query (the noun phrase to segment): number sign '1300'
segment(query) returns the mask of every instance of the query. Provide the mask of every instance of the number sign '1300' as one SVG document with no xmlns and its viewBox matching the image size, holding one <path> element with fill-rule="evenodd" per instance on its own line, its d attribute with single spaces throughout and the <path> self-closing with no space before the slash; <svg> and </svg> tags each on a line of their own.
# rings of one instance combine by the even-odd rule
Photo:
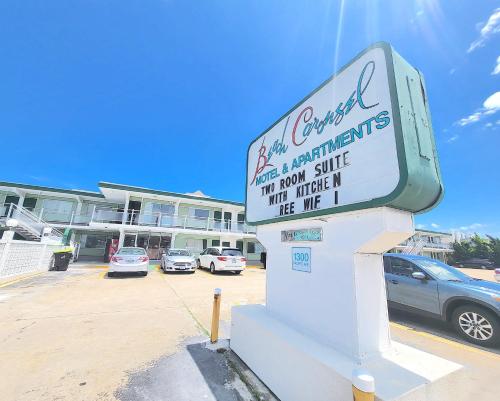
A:
<svg viewBox="0 0 500 401">
<path fill-rule="evenodd" d="M 310 272 L 311 270 L 311 248 L 307 247 L 292 247 L 292 269 L 297 271 Z"/>
</svg>

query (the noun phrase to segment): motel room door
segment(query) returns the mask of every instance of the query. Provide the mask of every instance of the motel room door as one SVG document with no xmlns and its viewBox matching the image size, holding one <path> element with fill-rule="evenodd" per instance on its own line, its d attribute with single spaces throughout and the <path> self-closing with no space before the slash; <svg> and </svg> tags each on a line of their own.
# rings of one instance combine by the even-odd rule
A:
<svg viewBox="0 0 500 401">
<path fill-rule="evenodd" d="M 147 251 L 148 255 L 151 260 L 160 260 L 162 255 L 165 251 L 171 247 L 171 236 L 168 234 L 155 233 L 151 233 L 149 240 L 148 246 L 147 247 Z"/>
<path fill-rule="evenodd" d="M 159 260 L 165 251 L 170 248 L 171 244 L 171 234 L 162 233 L 142 232 L 137 234 L 136 246 L 141 247 L 145 249 L 149 258 L 152 260 Z"/>
<path fill-rule="evenodd" d="M 135 247 L 137 242 L 137 233 L 125 233 L 123 245 L 125 247 Z"/>
</svg>

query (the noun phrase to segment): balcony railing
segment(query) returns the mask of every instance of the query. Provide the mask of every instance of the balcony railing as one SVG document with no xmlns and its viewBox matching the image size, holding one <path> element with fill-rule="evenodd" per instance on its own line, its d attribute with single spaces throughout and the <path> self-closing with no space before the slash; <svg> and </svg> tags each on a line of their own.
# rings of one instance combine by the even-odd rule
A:
<svg viewBox="0 0 500 401">
<path fill-rule="evenodd" d="M 93 223 L 116 224 L 134 226 L 173 228 L 232 233 L 256 233 L 255 228 L 244 223 L 230 220 L 224 220 L 191 216 L 175 215 L 164 213 L 142 213 L 138 211 L 133 211 L 125 212 L 114 209 L 96 209 L 89 214 L 84 214 L 78 215 L 73 213 L 69 216 L 66 214 L 59 214 L 49 211 L 42 213 L 51 219 L 46 219 L 54 223 L 74 225 L 88 225 Z"/>
<path fill-rule="evenodd" d="M 438 243 L 422 240 L 424 241 L 419 241 L 419 245 L 424 248 L 431 248 L 438 249 L 451 250 L 453 249 L 452 244 L 446 243 Z M 414 245 L 418 243 L 414 240 L 408 240 L 403 242 L 400 246 L 404 246 L 406 247 Z"/>
<path fill-rule="evenodd" d="M 43 237 L 58 242 L 62 241 L 63 233 L 55 228 L 50 224 L 34 214 L 26 208 L 12 204 L 0 206 L 0 219 L 6 225 L 8 219 L 13 219 L 17 221 L 18 225 L 14 227 L 14 231 L 20 231 L 21 234 L 27 235 L 33 238 L 40 239 Z"/>
</svg>

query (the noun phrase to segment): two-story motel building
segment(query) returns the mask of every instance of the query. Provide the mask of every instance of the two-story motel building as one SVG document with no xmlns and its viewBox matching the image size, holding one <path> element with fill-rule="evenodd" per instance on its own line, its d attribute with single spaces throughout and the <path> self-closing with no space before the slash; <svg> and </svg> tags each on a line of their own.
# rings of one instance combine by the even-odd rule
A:
<svg viewBox="0 0 500 401">
<path fill-rule="evenodd" d="M 6 182 L 0 182 L 0 215 L 5 215 L 13 203 L 28 213 L 60 230 L 71 229 L 72 240 L 79 245 L 79 258 L 100 260 L 104 258 L 106 246 L 113 239 L 118 240 L 120 246 L 140 246 L 146 249 L 151 259 L 158 259 L 163 251 L 171 247 L 187 248 L 197 253 L 210 246 L 227 246 L 240 248 L 250 262 L 260 260 L 260 253 L 263 249 L 256 239 L 255 229 L 245 223 L 244 204 L 236 202 L 211 198 L 198 191 L 194 193 L 182 194 L 131 186 L 102 182 L 98 184 L 99 192 L 72 190 Z"/>
<path fill-rule="evenodd" d="M 5 182 L 0 182 L 0 219 L 8 213 L 11 203 L 30 213 L 31 218 L 46 222 L 59 229 L 71 229 L 72 241 L 78 245 L 80 259 L 103 260 L 108 245 L 113 239 L 118 241 L 118 246 L 140 246 L 146 249 L 151 259 L 157 259 L 165 249 L 172 247 L 189 249 L 195 254 L 210 246 L 227 246 L 240 248 L 250 263 L 259 261 L 263 248 L 256 239 L 254 227 L 245 224 L 244 207 L 242 203 L 211 198 L 198 191 L 194 193 L 182 194 L 124 185 L 103 182 L 99 183 L 99 192 L 63 189 Z M 446 261 L 448 256 L 452 251 L 452 236 L 447 233 L 424 230 L 417 230 L 415 235 L 395 248 L 392 252 L 416 253 Z"/>
</svg>

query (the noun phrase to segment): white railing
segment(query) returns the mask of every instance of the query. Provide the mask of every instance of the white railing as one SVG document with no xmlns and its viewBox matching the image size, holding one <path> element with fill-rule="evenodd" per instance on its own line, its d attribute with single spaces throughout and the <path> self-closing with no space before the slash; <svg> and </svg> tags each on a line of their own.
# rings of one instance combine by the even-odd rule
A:
<svg viewBox="0 0 500 401">
<path fill-rule="evenodd" d="M 242 222 L 201 217 L 178 215 L 174 215 L 166 213 L 144 213 L 134 210 L 128 212 L 124 212 L 118 209 L 95 209 L 86 214 L 64 213 L 48 210 L 40 210 L 37 216 L 23 208 L 31 216 L 30 219 L 39 223 L 40 229 L 48 225 L 58 224 L 74 226 L 83 225 L 89 225 L 93 223 L 120 224 L 135 226 L 174 228 L 233 233 L 247 233 L 252 234 L 256 232 L 255 227 L 250 226 Z M 1 215 L 8 213 L 0 208 Z"/>
<path fill-rule="evenodd" d="M 154 227 L 177 228 L 222 232 L 245 233 L 255 233 L 255 228 L 244 223 L 230 220 L 223 220 L 211 218 L 205 218 L 192 216 L 176 215 L 164 213 L 142 213 L 139 211 L 133 210 L 128 213 L 114 209 L 95 209 L 90 217 L 89 223 L 96 223 L 119 224 L 145 226 Z M 74 216 L 75 220 L 81 216 Z"/>
<path fill-rule="evenodd" d="M 56 241 L 62 239 L 63 235 L 64 234 L 25 208 L 12 203 L 8 206 L 3 206 L 0 210 L 0 217 L 6 220 L 11 218 L 17 220 L 18 224 L 28 232 L 39 239 L 44 235 L 44 231 L 46 228 L 50 228 L 49 236 L 51 240 Z"/>
<path fill-rule="evenodd" d="M 415 250 L 421 251 L 424 248 L 430 248 L 448 250 L 453 250 L 452 244 L 444 243 L 435 243 L 427 240 L 416 238 L 418 239 L 410 239 L 403 242 L 400 246 L 405 247 L 405 253 L 414 253 Z"/>
</svg>

